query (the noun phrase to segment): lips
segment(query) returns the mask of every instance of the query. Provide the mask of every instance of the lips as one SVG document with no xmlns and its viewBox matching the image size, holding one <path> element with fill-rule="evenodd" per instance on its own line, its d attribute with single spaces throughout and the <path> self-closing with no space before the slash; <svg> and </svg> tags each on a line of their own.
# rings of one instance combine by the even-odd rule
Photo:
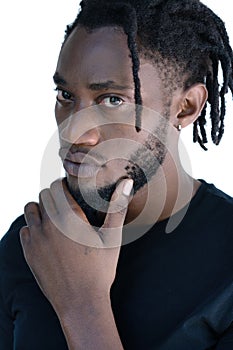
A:
<svg viewBox="0 0 233 350">
<path fill-rule="evenodd" d="M 82 152 L 78 152 L 72 153 L 69 151 L 62 149 L 60 149 L 59 154 L 63 162 L 63 165 L 65 169 L 68 174 L 73 176 L 83 178 L 87 178 L 95 176 L 100 169 L 101 165 L 96 159 L 92 157 L 88 154 Z"/>
<path fill-rule="evenodd" d="M 67 173 L 70 175 L 81 178 L 88 178 L 96 176 L 96 175 L 100 168 L 98 166 L 86 163 L 74 163 L 66 159 L 65 159 L 63 163 L 63 165 Z"/>
</svg>

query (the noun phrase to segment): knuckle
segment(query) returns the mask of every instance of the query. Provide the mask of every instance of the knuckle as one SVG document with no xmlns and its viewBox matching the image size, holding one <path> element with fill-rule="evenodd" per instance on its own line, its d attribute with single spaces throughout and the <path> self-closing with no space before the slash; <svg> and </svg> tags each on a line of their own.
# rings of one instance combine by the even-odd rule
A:
<svg viewBox="0 0 233 350">
<path fill-rule="evenodd" d="M 27 235 L 25 234 L 28 234 L 28 226 L 24 226 L 20 229 L 19 233 L 21 238 L 23 238 Z"/>
<path fill-rule="evenodd" d="M 123 216 L 124 215 L 125 215 L 127 208 L 127 203 L 124 202 L 126 201 L 119 201 L 115 203 L 111 206 L 110 210 L 112 214 L 113 213 L 118 213 L 118 214 Z"/>
<path fill-rule="evenodd" d="M 54 191 L 55 190 L 60 186 L 61 186 L 61 181 L 62 180 L 58 179 L 54 181 L 53 181 L 50 186 L 50 189 Z"/>
<path fill-rule="evenodd" d="M 48 194 L 50 191 L 48 188 L 43 189 L 40 193 L 41 198 L 42 197 Z"/>
</svg>

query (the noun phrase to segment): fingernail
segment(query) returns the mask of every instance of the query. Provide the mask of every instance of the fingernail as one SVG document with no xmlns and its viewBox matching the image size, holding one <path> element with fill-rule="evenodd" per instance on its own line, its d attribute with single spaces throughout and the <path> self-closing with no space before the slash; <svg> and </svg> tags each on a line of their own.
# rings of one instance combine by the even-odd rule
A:
<svg viewBox="0 0 233 350">
<path fill-rule="evenodd" d="M 123 193 L 125 196 L 129 196 L 131 192 L 133 185 L 133 180 L 131 179 L 129 179 L 125 181 L 123 188 Z"/>
</svg>

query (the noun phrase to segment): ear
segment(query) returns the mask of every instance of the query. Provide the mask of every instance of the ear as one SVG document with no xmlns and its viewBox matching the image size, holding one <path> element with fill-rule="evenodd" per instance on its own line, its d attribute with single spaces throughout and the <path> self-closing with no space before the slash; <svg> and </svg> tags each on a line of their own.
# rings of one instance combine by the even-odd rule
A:
<svg viewBox="0 0 233 350">
<path fill-rule="evenodd" d="M 183 92 L 180 102 L 180 108 L 177 114 L 177 125 L 181 125 L 182 129 L 183 128 L 189 125 L 195 121 L 199 116 L 207 100 L 208 96 L 208 92 L 205 85 L 203 84 L 199 83 L 192 86 Z"/>
</svg>

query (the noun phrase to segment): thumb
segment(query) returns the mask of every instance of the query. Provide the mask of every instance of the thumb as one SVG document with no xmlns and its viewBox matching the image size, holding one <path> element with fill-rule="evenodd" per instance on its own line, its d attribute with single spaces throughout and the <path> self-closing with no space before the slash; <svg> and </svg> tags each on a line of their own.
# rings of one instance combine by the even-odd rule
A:
<svg viewBox="0 0 233 350">
<path fill-rule="evenodd" d="M 128 209 L 129 200 L 132 188 L 133 188 L 133 180 L 129 179 L 125 179 L 119 183 L 114 192 L 111 199 L 106 217 L 103 225 L 100 230 L 101 236 L 103 242 L 106 247 L 115 247 L 121 245 L 121 239 L 123 226 Z"/>
</svg>

